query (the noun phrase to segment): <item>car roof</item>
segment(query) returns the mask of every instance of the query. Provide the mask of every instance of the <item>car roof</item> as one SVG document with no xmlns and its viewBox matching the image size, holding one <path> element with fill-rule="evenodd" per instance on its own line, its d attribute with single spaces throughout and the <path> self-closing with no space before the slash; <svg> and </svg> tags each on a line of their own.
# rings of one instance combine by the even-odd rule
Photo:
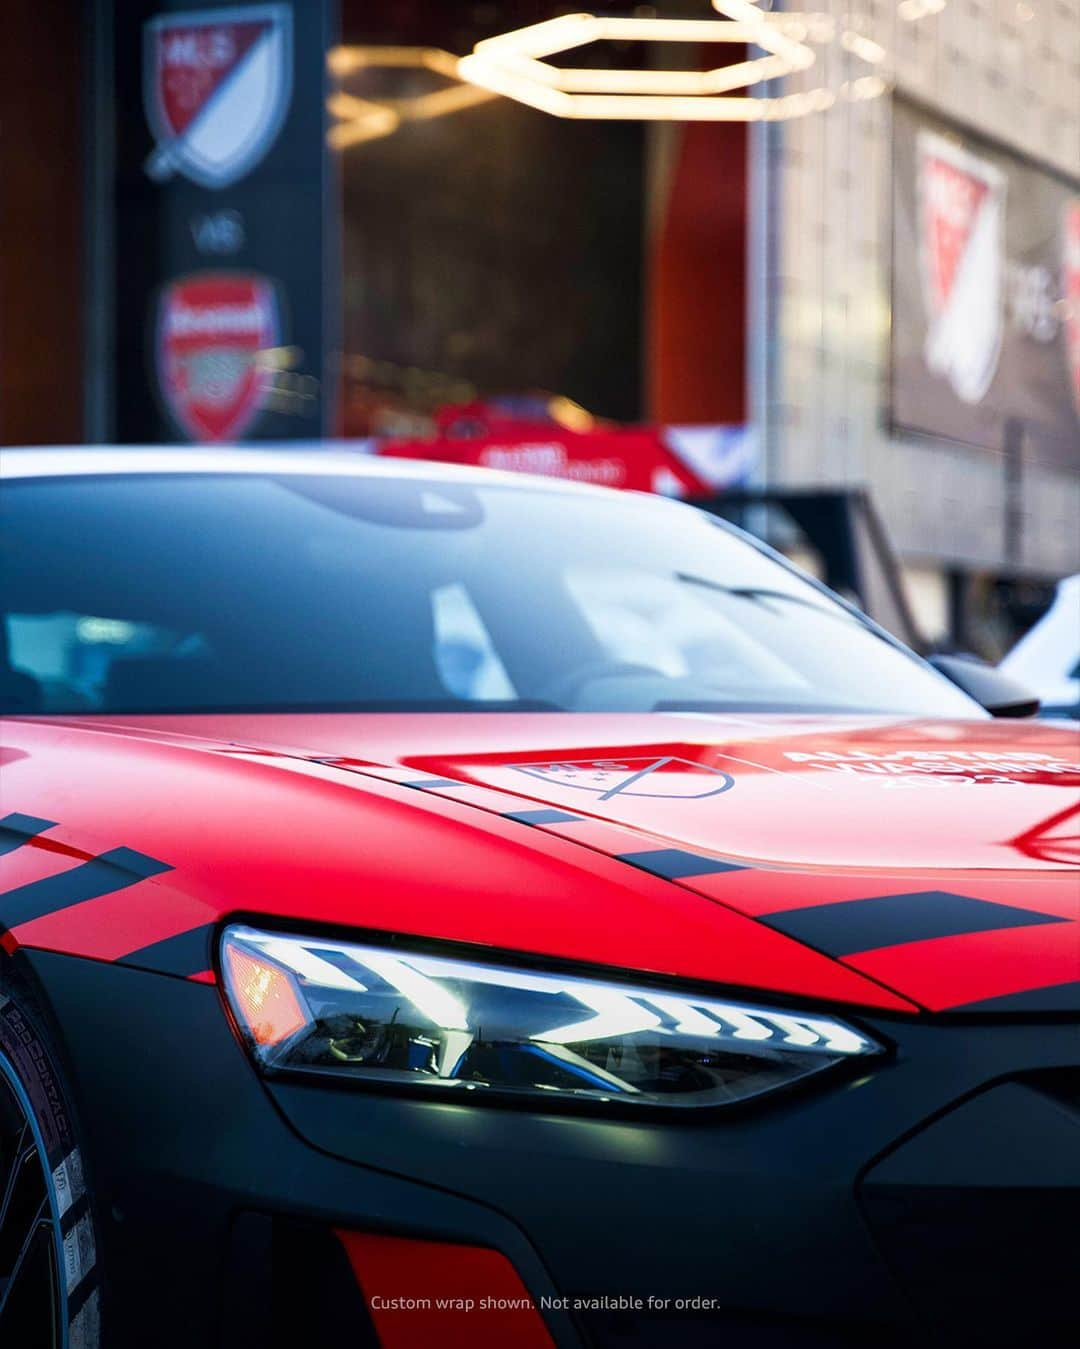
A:
<svg viewBox="0 0 1080 1349">
<path fill-rule="evenodd" d="M 612 489 L 553 477 L 542 477 L 486 468 L 379 456 L 346 440 L 245 447 L 141 446 L 82 446 L 4 447 L 0 450 L 0 480 L 169 474 L 319 474 L 381 478 L 410 478 L 478 485 L 506 485 L 523 490 L 612 495 Z"/>
</svg>

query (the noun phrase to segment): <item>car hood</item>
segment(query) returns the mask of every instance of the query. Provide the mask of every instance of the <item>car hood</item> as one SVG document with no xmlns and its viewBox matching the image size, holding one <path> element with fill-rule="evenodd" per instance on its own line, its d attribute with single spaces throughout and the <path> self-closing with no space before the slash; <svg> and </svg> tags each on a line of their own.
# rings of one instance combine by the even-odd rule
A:
<svg viewBox="0 0 1080 1349">
<path fill-rule="evenodd" d="M 425 810 L 438 801 L 472 809 L 467 818 L 519 825 L 523 853 L 552 838 L 612 859 L 647 885 L 674 886 L 786 936 L 924 1009 L 1080 1011 L 1080 742 L 1073 731 L 1037 722 L 953 722 L 811 716 L 395 714 L 222 715 L 127 718 L 116 734 L 193 744 L 198 736 L 230 755 L 293 760 L 342 782 L 356 775 Z M 581 899 L 580 923 L 589 926 L 588 899 Z"/>
<path fill-rule="evenodd" d="M 309 757 L 398 780 L 440 780 L 432 790 L 469 800 L 461 789 L 479 787 L 627 827 L 660 840 L 766 867 L 889 873 L 1010 872 L 1029 876 L 1080 871 L 1076 823 L 1080 789 L 1080 732 L 1039 722 L 976 721 L 956 722 L 780 716 L 483 714 L 376 715 L 331 714 L 130 719 L 136 726 L 186 730 L 240 743 L 289 747 Z"/>
</svg>

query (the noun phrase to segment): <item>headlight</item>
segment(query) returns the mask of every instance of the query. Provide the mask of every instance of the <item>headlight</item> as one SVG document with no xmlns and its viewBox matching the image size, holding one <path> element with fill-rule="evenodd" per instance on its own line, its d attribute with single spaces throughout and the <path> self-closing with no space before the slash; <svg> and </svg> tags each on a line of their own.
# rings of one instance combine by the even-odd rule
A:
<svg viewBox="0 0 1080 1349">
<path fill-rule="evenodd" d="M 437 956 L 394 947 L 300 938 L 232 925 L 223 935 L 222 964 L 227 998 L 257 1063 L 265 1069 L 440 1091 L 456 1098 L 472 1092 L 624 1103 L 631 1106 L 704 1107 L 739 1102 L 802 1079 L 844 1060 L 881 1052 L 881 1047 L 861 1032 L 832 1017 L 720 1000 L 677 990 Z"/>
</svg>

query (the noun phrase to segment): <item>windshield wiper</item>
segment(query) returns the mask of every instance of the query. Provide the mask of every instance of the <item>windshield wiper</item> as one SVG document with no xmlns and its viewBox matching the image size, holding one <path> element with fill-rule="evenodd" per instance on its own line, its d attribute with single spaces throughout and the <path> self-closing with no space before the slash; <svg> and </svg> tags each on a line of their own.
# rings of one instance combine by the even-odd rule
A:
<svg viewBox="0 0 1080 1349">
<path fill-rule="evenodd" d="M 788 592 L 765 587 L 737 586 L 730 586 L 688 573 L 676 572 L 676 579 L 684 583 L 719 593 L 758 602 L 773 600 L 782 600 L 805 607 L 828 617 L 847 617 L 842 609 L 835 609 L 815 603 L 811 600 Z"/>
</svg>

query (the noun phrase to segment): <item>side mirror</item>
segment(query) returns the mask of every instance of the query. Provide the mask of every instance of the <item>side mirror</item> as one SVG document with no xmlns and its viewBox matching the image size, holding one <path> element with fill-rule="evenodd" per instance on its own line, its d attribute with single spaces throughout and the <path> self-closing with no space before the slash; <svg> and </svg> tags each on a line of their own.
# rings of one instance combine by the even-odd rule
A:
<svg viewBox="0 0 1080 1349">
<path fill-rule="evenodd" d="M 970 656 L 934 654 L 927 658 L 929 663 L 993 716 L 1010 718 L 1034 716 L 1040 709 L 1040 699 L 1026 687 L 995 667 Z"/>
</svg>

